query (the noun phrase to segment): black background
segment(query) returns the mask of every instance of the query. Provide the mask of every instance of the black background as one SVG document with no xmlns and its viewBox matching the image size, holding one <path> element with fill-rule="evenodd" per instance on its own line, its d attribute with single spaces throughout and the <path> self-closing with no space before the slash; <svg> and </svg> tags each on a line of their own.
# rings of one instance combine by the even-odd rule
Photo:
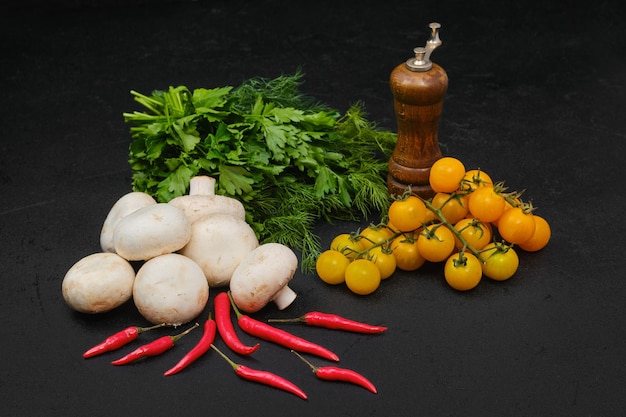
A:
<svg viewBox="0 0 626 417">
<path fill-rule="evenodd" d="M 566 1 L 385 1 L 247 2 L 239 0 L 203 2 L 72 1 L 4 5 L 0 15 L 0 136 L 0 216 L 2 369 L 0 376 L 3 416 L 219 415 L 448 416 L 614 416 L 623 413 L 626 367 L 624 338 L 624 165 L 626 65 L 624 7 L 621 1 L 594 1 L 577 7 Z M 297 326 L 288 328 L 337 352 L 342 365 L 364 373 L 379 387 L 377 396 L 352 385 L 319 381 L 290 352 L 265 342 L 253 358 L 235 357 L 239 362 L 285 375 L 309 393 L 307 400 L 237 378 L 228 365 L 212 352 L 179 375 L 166 378 L 161 375 L 200 338 L 199 330 L 185 338 L 166 355 L 121 368 L 108 364 L 129 349 L 84 361 L 82 351 L 128 325 L 146 324 L 130 303 L 106 315 L 84 316 L 65 306 L 60 289 L 64 274 L 76 260 L 99 250 L 99 232 L 109 208 L 131 188 L 127 154 L 130 137 L 121 113 L 137 109 L 128 91 L 146 92 L 174 85 L 209 88 L 235 84 L 254 76 L 274 77 L 302 68 L 306 78 L 301 90 L 343 111 L 356 101 L 364 102 L 369 118 L 388 130 L 396 129 L 388 75 L 426 41 L 430 21 L 440 21 L 443 44 L 432 56 L 448 73 L 450 83 L 438 134 L 444 153 L 460 158 L 468 168 L 479 167 L 514 189 L 523 189 L 553 227 L 551 244 L 539 253 L 523 254 L 516 277 L 500 284 L 486 279 L 472 292 L 458 293 L 445 285 L 441 265 L 428 265 L 416 273 L 398 273 L 370 297 L 353 296 L 345 287 L 328 287 L 313 275 L 297 274 L 291 286 L 300 296 L 284 313 L 269 306 L 254 317 L 296 316 L 310 310 L 329 311 L 390 327 L 385 335 L 365 336 Z M 368 224 L 365 218 L 362 224 L 319 224 L 318 232 L 326 245 L 335 234 Z"/>
</svg>

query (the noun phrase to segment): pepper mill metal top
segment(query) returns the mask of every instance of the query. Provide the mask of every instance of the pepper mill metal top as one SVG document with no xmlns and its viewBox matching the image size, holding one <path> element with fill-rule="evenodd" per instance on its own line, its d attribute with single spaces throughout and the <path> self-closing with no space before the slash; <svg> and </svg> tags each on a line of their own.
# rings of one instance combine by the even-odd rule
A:
<svg viewBox="0 0 626 417">
<path fill-rule="evenodd" d="M 432 67 L 432 61 L 429 59 L 433 51 L 442 44 L 439 35 L 440 23 L 434 22 L 429 24 L 431 31 L 431 37 L 426 43 L 425 47 L 418 47 L 414 48 L 415 57 L 411 58 L 406 61 L 406 65 L 409 70 L 422 72 L 430 70 Z"/>
</svg>

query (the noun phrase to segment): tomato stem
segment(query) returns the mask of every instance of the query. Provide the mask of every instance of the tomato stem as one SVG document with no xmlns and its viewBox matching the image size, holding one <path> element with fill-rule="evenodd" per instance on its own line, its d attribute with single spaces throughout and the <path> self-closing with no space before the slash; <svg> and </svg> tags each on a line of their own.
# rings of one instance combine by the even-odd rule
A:
<svg viewBox="0 0 626 417">
<path fill-rule="evenodd" d="M 371 242 L 373 245 L 361 251 L 356 252 L 355 259 L 362 258 L 367 258 L 369 256 L 369 252 L 373 249 L 379 247 L 383 247 L 383 251 L 389 251 L 390 243 L 397 237 L 404 234 L 403 232 L 398 232 L 394 231 L 394 233 L 390 236 L 384 240 L 380 242 L 374 242 L 370 239 L 363 237 L 365 239 Z"/>
<path fill-rule="evenodd" d="M 513 244 L 508 244 L 507 242 L 503 241 L 502 242 L 494 241 L 495 251 L 489 256 L 492 256 L 497 253 L 505 253 L 509 251 L 513 246 Z M 481 252 L 492 251 L 494 248 L 489 248 L 481 250 Z"/>
<path fill-rule="evenodd" d="M 422 198 L 423 197 L 418 196 L 424 203 L 428 209 L 432 211 L 439 219 L 442 225 L 446 226 L 461 242 L 465 248 L 469 249 L 469 251 L 477 257 L 480 261 L 484 263 L 484 259 L 482 258 L 481 253 L 470 245 L 462 235 L 446 218 L 443 213 L 441 209 L 433 206 L 431 202 Z M 449 199 L 452 198 L 453 193 Z"/>
<path fill-rule="evenodd" d="M 453 261 L 454 266 L 458 268 L 459 267 L 467 265 L 467 257 L 465 256 L 465 252 L 466 246 L 464 245 L 462 250 L 458 252 L 458 255 Z"/>
</svg>

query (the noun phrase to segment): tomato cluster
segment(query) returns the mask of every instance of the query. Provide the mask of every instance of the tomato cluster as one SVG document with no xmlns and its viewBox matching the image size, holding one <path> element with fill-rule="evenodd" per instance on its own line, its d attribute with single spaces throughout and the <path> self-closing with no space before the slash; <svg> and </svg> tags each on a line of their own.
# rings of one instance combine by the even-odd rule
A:
<svg viewBox="0 0 626 417">
<path fill-rule="evenodd" d="M 430 171 L 430 186 L 436 194 L 430 199 L 424 199 L 408 191 L 401 197 L 394 199 L 380 224 L 369 226 L 357 232 L 339 234 L 332 241 L 329 248 L 318 257 L 315 270 L 322 281 L 334 285 L 344 283 L 355 294 L 367 295 L 378 289 L 382 281 L 392 276 L 396 269 L 414 272 L 427 262 L 444 263 L 444 277 L 449 286 L 462 292 L 475 288 L 484 276 L 497 281 L 507 280 L 515 274 L 520 263 L 516 248 L 529 252 L 541 251 L 548 243 L 551 236 L 550 226 L 546 219 L 536 214 L 532 203 L 523 200 L 521 192 L 507 192 L 503 182 L 494 183 L 487 173 L 479 169 L 467 170 L 461 161 L 452 157 L 445 157 L 436 161 Z"/>
</svg>

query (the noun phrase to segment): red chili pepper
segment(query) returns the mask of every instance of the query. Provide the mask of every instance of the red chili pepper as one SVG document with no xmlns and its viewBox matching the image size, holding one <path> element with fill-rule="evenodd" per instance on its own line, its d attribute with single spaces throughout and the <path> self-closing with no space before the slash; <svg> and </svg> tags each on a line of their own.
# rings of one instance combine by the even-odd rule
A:
<svg viewBox="0 0 626 417">
<path fill-rule="evenodd" d="M 131 326 L 108 337 L 101 343 L 87 350 L 83 355 L 84 358 L 89 358 L 111 351 L 118 349 L 138 338 L 139 334 L 157 328 L 165 326 L 165 323 L 149 327 L 143 327 Z"/>
<path fill-rule="evenodd" d="M 334 366 L 329 366 L 317 367 L 308 361 L 297 352 L 293 350 L 291 351 L 295 354 L 311 368 L 316 376 L 320 379 L 330 381 L 338 381 L 349 382 L 365 388 L 373 393 L 377 394 L 377 390 L 372 382 L 362 375 L 353 370 Z"/>
<path fill-rule="evenodd" d="M 174 346 L 175 342 L 195 328 L 199 326 L 197 322 L 194 326 L 175 336 L 164 336 L 157 339 L 136 349 L 123 357 L 117 360 L 110 362 L 114 365 L 124 365 L 130 363 L 147 356 L 156 356 L 161 354 L 170 349 Z"/>
<path fill-rule="evenodd" d="M 218 349 L 214 344 L 210 346 L 231 365 L 235 371 L 237 375 L 247 380 L 267 385 L 272 387 L 277 388 L 296 395 L 301 398 L 306 400 L 307 396 L 300 388 L 290 381 L 276 374 L 266 371 L 253 369 L 241 364 L 238 364 L 234 362 Z"/>
<path fill-rule="evenodd" d="M 236 353 L 243 355 L 248 355 L 254 352 L 260 347 L 259 343 L 253 346 L 249 346 L 243 343 L 238 337 L 231 319 L 231 303 L 230 298 L 227 292 L 221 292 L 215 297 L 214 302 L 217 330 L 227 346 Z"/>
<path fill-rule="evenodd" d="M 164 376 L 168 376 L 173 375 L 183 370 L 202 356 L 208 351 L 215 338 L 216 332 L 216 324 L 210 313 L 208 318 L 205 322 L 203 328 L 203 334 L 201 338 L 194 348 L 193 348 L 174 366 L 164 373 Z"/>
<path fill-rule="evenodd" d="M 354 332 L 371 334 L 380 333 L 386 331 L 388 327 L 373 325 L 356 321 L 334 314 L 312 311 L 300 317 L 292 319 L 269 319 L 268 322 L 292 323 L 299 322 L 304 323 L 307 325 Z"/>
<path fill-rule="evenodd" d="M 314 343 L 255 319 L 247 315 L 242 314 L 237 308 L 231 296 L 232 304 L 238 319 L 238 323 L 242 330 L 249 334 L 260 338 L 297 351 L 313 354 L 330 360 L 337 361 L 339 360 L 338 356 L 334 353 L 326 348 Z"/>
</svg>

